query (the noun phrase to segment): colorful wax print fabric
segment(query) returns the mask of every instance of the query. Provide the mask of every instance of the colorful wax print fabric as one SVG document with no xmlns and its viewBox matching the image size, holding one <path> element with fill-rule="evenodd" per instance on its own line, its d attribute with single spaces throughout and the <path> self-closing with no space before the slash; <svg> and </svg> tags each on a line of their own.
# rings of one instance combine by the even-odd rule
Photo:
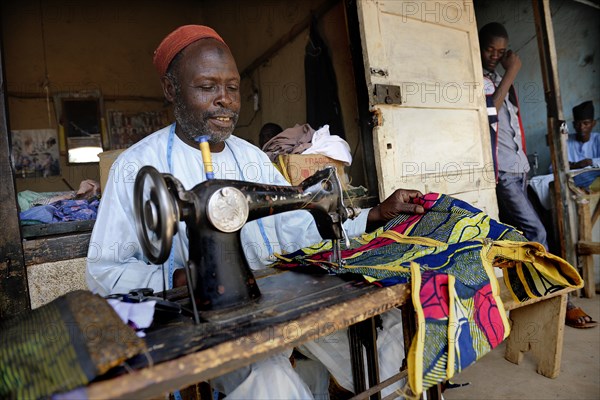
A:
<svg viewBox="0 0 600 400">
<path fill-rule="evenodd" d="M 541 245 L 528 241 L 515 229 L 492 219 L 486 214 L 465 202 L 445 195 L 430 193 L 415 201 L 427 211 L 420 215 L 401 215 L 377 231 L 352 240 L 348 249 L 341 251 L 346 264 L 339 267 L 330 262 L 331 242 L 324 242 L 278 257 L 275 267 L 300 269 L 316 266 L 338 274 L 357 274 L 373 284 L 387 286 L 399 283 L 411 283 L 412 299 L 417 315 L 417 332 L 412 341 L 408 359 L 409 383 L 412 391 L 417 394 L 461 371 L 498 345 L 508 336 L 510 328 L 500 296 L 498 283 L 494 271 L 494 266 L 504 267 L 507 286 L 509 285 L 516 301 L 544 295 L 566 287 L 581 287 L 582 281 L 575 269 L 563 260 L 547 253 Z"/>
</svg>

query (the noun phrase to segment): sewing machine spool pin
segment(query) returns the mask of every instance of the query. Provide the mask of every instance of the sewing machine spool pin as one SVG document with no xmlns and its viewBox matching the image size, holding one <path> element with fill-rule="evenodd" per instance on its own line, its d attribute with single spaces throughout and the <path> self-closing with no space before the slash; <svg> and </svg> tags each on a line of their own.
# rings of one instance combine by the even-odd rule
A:
<svg viewBox="0 0 600 400">
<path fill-rule="evenodd" d="M 139 171 L 134 188 L 134 208 L 137 218 L 137 232 L 144 252 L 150 261 L 156 264 L 164 262 L 168 257 L 179 220 L 186 223 L 189 240 L 189 261 L 193 299 L 199 310 L 206 312 L 219 311 L 255 300 L 260 297 L 260 291 L 241 247 L 240 230 L 247 222 L 271 215 L 294 210 L 308 210 L 313 216 L 322 239 L 333 239 L 334 250 L 332 261 L 338 266 L 342 265 L 340 239 L 348 240 L 342 224 L 347 219 L 358 215 L 357 209 L 345 208 L 343 201 L 343 192 L 335 168 L 329 167 L 319 171 L 297 186 L 280 186 L 230 180 L 207 180 L 186 191 L 176 178 L 168 174 L 161 174 L 151 166 L 145 166 Z"/>
</svg>

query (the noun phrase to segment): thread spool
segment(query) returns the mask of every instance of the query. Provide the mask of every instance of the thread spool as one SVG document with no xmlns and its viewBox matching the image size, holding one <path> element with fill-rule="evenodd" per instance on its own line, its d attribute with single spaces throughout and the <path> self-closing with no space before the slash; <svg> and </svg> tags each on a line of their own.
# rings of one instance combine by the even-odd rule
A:
<svg viewBox="0 0 600 400">
<path fill-rule="evenodd" d="M 214 179 L 214 175 L 211 154 L 207 136 L 201 136 L 195 140 L 198 142 L 202 157 L 203 163 L 204 168 L 207 180 Z"/>
</svg>

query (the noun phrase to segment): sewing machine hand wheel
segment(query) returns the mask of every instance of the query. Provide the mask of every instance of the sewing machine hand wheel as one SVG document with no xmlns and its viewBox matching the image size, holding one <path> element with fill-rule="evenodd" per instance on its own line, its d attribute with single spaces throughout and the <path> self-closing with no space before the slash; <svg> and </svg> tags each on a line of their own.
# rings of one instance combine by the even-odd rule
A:
<svg viewBox="0 0 600 400">
<path fill-rule="evenodd" d="M 168 259 L 171 249 L 174 236 L 177 230 L 178 215 L 179 215 L 177 203 L 171 194 L 163 177 L 154 167 L 144 166 L 137 174 L 134 186 L 134 210 L 136 218 L 136 225 L 138 237 L 144 254 L 152 264 L 162 264 Z"/>
</svg>

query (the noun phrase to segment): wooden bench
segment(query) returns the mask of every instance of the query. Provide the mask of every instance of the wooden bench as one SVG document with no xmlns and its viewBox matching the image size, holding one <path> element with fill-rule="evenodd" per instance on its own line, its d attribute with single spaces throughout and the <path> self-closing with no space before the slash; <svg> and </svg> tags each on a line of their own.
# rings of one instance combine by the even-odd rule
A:
<svg viewBox="0 0 600 400">
<path fill-rule="evenodd" d="M 509 312 L 509 318 L 512 327 L 510 335 L 506 340 L 505 358 L 509 361 L 519 365 L 522 361 L 524 353 L 531 352 L 537 363 L 537 373 L 550 378 L 556 378 L 560 372 L 565 322 L 567 299 L 568 293 L 576 290 L 569 288 L 563 289 L 541 298 L 532 299 L 521 303 L 515 302 L 512 298 L 502 279 L 499 279 L 501 298 L 504 304 L 505 310 Z"/>
</svg>

